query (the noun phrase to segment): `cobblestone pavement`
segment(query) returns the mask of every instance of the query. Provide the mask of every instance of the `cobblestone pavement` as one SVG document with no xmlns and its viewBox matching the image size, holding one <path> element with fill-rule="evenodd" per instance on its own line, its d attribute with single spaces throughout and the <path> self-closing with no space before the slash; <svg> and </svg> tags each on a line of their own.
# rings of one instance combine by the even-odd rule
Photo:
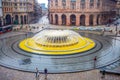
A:
<svg viewBox="0 0 120 80">
<path fill-rule="evenodd" d="M 101 78 L 102 76 L 100 72 L 98 71 L 100 70 L 93 70 L 84 72 L 71 73 L 57 74 L 48 74 L 47 80 L 120 80 L 120 76 L 118 75 L 111 74 L 107 74 L 106 73 L 105 78 Z M 0 80 L 36 80 L 35 75 L 35 73 L 31 73 L 23 72 L 15 70 L 12 70 L 4 67 L 0 67 Z M 40 73 L 40 79 L 38 80 L 45 80 L 44 77 L 45 79 L 45 75 Z"/>
</svg>

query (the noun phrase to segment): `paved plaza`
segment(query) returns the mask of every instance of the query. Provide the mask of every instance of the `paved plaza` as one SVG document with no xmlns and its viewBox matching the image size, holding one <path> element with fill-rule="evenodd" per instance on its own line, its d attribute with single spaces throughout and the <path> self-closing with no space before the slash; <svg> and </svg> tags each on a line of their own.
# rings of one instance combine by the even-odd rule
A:
<svg viewBox="0 0 120 80">
<path fill-rule="evenodd" d="M 88 37 L 94 40 L 97 44 L 95 48 L 89 51 L 83 53 L 79 53 L 74 55 L 56 56 L 39 55 L 26 52 L 21 50 L 18 46 L 18 45 L 20 41 L 29 37 L 32 37 L 35 33 L 26 36 L 26 32 L 18 31 L 14 31 L 0 35 L 0 65 L 5 67 L 0 67 L 0 80 L 35 80 L 35 73 L 30 73 L 32 72 L 36 72 L 36 70 L 34 69 L 38 68 L 40 72 L 40 80 L 44 80 L 44 69 L 46 68 L 48 69 L 48 73 L 50 73 L 48 76 L 48 80 L 102 80 L 101 77 L 102 76 L 100 72 L 99 73 L 99 69 L 110 69 L 108 70 L 117 69 L 115 68 L 119 69 L 120 63 L 120 41 L 120 37 L 114 36 L 99 35 L 97 34 L 81 32 L 82 31 L 77 30 L 77 32 L 83 36 Z M 120 78 L 120 77 L 115 75 L 107 74 L 106 76 L 106 80 L 119 80 Z M 45 23 L 48 25 L 47 19 L 46 20 L 41 22 Z M 95 61 L 94 59 L 96 56 L 97 60 Z M 56 74 L 50 74 L 52 73 L 58 73 Z M 45 18 L 47 17 L 43 17 L 43 19 Z M 117 67 L 116 65 L 117 63 Z"/>
</svg>

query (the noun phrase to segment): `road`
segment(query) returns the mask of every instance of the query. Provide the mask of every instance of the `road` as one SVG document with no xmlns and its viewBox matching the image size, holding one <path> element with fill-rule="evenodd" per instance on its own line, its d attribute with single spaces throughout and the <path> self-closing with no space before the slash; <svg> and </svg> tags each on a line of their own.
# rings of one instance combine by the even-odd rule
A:
<svg viewBox="0 0 120 80">
<path fill-rule="evenodd" d="M 46 15 L 42 17 L 41 17 L 37 23 L 44 24 L 49 24 L 49 21 L 47 16 Z"/>
</svg>

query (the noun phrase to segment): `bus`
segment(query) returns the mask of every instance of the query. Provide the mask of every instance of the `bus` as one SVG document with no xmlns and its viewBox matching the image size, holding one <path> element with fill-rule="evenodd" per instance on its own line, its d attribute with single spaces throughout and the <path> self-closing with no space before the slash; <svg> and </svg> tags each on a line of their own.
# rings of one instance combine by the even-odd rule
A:
<svg viewBox="0 0 120 80">
<path fill-rule="evenodd" d="M 12 26 L 11 25 L 7 25 L 9 26 L 0 27 L 0 34 L 12 31 Z"/>
</svg>

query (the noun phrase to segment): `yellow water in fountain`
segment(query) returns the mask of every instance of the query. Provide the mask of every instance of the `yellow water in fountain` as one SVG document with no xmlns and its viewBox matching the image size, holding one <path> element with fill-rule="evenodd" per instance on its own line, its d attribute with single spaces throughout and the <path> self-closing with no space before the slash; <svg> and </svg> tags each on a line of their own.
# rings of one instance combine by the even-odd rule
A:
<svg viewBox="0 0 120 80">
<path fill-rule="evenodd" d="M 39 44 L 35 41 L 37 40 L 35 39 L 37 36 L 33 38 L 29 38 L 24 40 L 20 42 L 19 46 L 22 50 L 32 53 L 42 54 L 51 55 L 66 55 L 70 54 L 81 53 L 89 50 L 95 47 L 95 42 L 92 40 L 88 38 L 84 37 L 79 37 L 79 36 L 75 38 L 73 36 L 73 39 L 71 35 L 70 38 L 71 36 L 70 40 L 67 41 L 69 42 L 64 43 L 60 43 L 59 41 L 56 43 L 49 43 L 46 41 L 42 41 L 44 42 Z M 36 39 L 38 40 L 36 41 L 40 42 L 41 37 Z M 54 39 L 54 36 L 53 37 Z"/>
</svg>

